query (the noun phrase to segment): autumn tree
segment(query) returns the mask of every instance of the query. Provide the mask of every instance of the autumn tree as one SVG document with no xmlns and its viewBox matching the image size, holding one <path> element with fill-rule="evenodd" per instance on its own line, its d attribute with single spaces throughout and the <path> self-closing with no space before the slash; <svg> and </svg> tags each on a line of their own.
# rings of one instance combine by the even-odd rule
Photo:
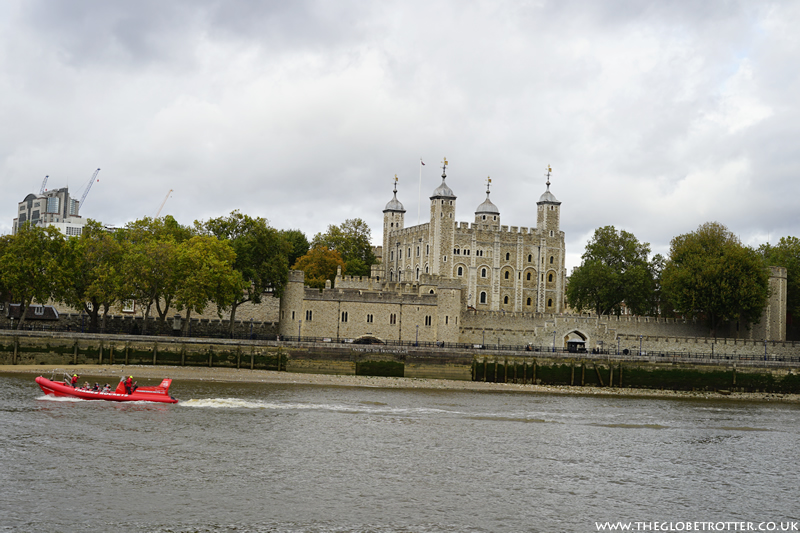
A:
<svg viewBox="0 0 800 533">
<path fill-rule="evenodd" d="M 347 220 L 338 226 L 330 225 L 325 233 L 318 233 L 310 244 L 314 247 L 323 247 L 338 252 L 344 262 L 343 272 L 349 275 L 360 276 L 369 276 L 371 272 L 371 266 L 377 262 L 372 250 L 370 229 L 366 222 L 359 218 Z"/>
<path fill-rule="evenodd" d="M 123 268 L 123 255 L 124 248 L 121 242 L 117 239 L 98 222 L 89 220 L 83 229 L 81 235 L 67 240 L 64 267 L 67 273 L 65 288 L 60 300 L 78 311 L 86 312 L 90 318 L 90 328 L 97 331 L 100 315 L 102 317 L 101 331 L 105 331 L 106 317 L 111 306 L 127 296 L 125 286 L 126 277 Z"/>
<path fill-rule="evenodd" d="M 597 229 L 588 243 L 580 266 L 576 268 L 570 276 L 566 294 L 569 305 L 576 310 L 592 309 L 599 315 L 615 313 L 619 314 L 623 304 L 635 314 L 650 314 L 654 312 L 655 288 L 654 266 L 648 260 L 650 249 L 648 243 L 640 243 L 633 234 L 623 230 L 618 231 L 612 225 Z"/>
<path fill-rule="evenodd" d="M 214 236 L 222 241 L 229 243 L 235 254 L 233 269 L 239 273 L 244 281 L 244 291 L 235 295 L 230 303 L 229 328 L 232 337 L 234 329 L 234 323 L 237 307 L 246 302 L 261 303 L 262 295 L 268 291 L 277 297 L 281 296 L 288 279 L 289 258 L 293 250 L 293 245 L 285 239 L 285 234 L 269 226 L 264 218 L 252 218 L 234 210 L 229 216 L 212 219 L 205 222 L 194 222 L 197 233 Z"/>
<path fill-rule="evenodd" d="M 671 243 L 670 254 L 662 275 L 663 296 L 677 312 L 689 318 L 699 318 L 704 319 L 714 337 L 722 323 L 736 321 L 744 327 L 759 320 L 768 297 L 768 274 L 762 259 L 756 251 L 741 244 L 738 238 L 723 225 L 715 222 L 702 224 L 695 232 L 675 237 Z"/>
<path fill-rule="evenodd" d="M 305 275 L 305 285 L 321 289 L 325 287 L 326 280 L 334 281 L 338 268 L 344 267 L 344 262 L 338 251 L 334 250 L 330 250 L 324 246 L 314 246 L 291 267 L 295 270 L 302 270 Z"/>
<path fill-rule="evenodd" d="M 16 234 L 2 237 L 0 243 L 0 286 L 15 302 L 20 304 L 20 320 L 16 328 L 21 328 L 24 323 L 27 310 L 33 302 L 45 305 L 51 298 L 59 299 L 64 286 L 64 274 L 62 264 L 65 242 L 64 235 L 52 226 L 22 225 Z"/>
</svg>

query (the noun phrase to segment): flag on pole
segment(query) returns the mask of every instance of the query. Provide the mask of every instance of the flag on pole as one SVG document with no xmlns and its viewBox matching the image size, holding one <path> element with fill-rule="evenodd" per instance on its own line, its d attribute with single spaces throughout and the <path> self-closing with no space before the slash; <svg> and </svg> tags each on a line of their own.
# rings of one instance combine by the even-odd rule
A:
<svg viewBox="0 0 800 533">
<path fill-rule="evenodd" d="M 424 167 L 425 163 L 420 159 L 421 166 L 422 164 Z"/>
</svg>

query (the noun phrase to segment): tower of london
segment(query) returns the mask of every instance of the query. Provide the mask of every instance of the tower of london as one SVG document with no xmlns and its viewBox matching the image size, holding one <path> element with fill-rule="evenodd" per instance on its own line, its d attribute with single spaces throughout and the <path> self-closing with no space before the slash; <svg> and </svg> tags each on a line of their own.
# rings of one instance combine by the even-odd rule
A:
<svg viewBox="0 0 800 533">
<path fill-rule="evenodd" d="M 428 222 L 414 226 L 405 226 L 405 208 L 397 196 L 396 179 L 392 198 L 383 209 L 383 237 L 379 264 L 373 265 L 370 277 L 337 276 L 333 285 L 321 290 L 303 287 L 303 272 L 292 271 L 281 302 L 280 335 L 337 339 L 370 336 L 383 340 L 434 342 L 475 342 L 475 322 L 479 317 L 508 319 L 516 343 L 533 336 L 534 318 L 563 312 L 566 275 L 564 235 L 560 228 L 560 203 L 550 190 L 550 174 L 548 169 L 546 189 L 536 202 L 530 201 L 530 213 L 536 212 L 536 227 L 501 225 L 500 210 L 490 199 L 491 181 L 487 179 L 486 199 L 475 209 L 473 222 L 458 222 L 456 218 L 456 194 L 447 184 L 446 161 L 442 168 L 441 183 L 430 195 L 430 216 Z"/>
</svg>

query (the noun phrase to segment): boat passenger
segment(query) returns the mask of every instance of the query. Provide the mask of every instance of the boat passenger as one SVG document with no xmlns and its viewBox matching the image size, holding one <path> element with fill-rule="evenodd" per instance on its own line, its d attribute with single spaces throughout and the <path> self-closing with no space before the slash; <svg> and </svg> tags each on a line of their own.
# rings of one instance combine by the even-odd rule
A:
<svg viewBox="0 0 800 533">
<path fill-rule="evenodd" d="M 105 393 L 110 393 L 111 391 L 110 385 L 107 383 L 106 383 L 103 388 L 102 392 Z"/>
<path fill-rule="evenodd" d="M 86 381 L 83 386 L 82 389 L 86 390 L 90 390 L 90 386 L 88 381 Z"/>
<path fill-rule="evenodd" d="M 73 374 L 73 375 L 70 381 L 70 385 L 74 388 L 76 388 L 79 377 L 77 374 Z"/>
<path fill-rule="evenodd" d="M 127 376 L 129 377 L 125 379 L 124 384 L 125 389 L 127 394 L 130 395 L 133 391 L 133 383 L 132 376 Z"/>
<path fill-rule="evenodd" d="M 99 383 L 95 382 L 94 386 L 92 388 L 93 391 L 98 392 L 100 391 L 100 387 Z"/>
</svg>

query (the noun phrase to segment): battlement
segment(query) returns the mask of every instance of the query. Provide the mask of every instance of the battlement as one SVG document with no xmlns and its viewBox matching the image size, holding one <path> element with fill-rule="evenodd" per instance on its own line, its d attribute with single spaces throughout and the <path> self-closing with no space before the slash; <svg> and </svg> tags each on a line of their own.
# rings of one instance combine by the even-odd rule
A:
<svg viewBox="0 0 800 533">
<path fill-rule="evenodd" d="M 455 229 L 463 233 L 469 233 L 475 231 L 493 232 L 515 234 L 537 234 L 537 228 L 512 226 L 502 225 L 498 227 L 493 225 L 483 223 L 455 222 Z"/>
<path fill-rule="evenodd" d="M 390 235 L 394 238 L 394 237 L 414 235 L 421 234 L 428 235 L 430 223 L 428 223 L 407 227 L 401 229 L 397 229 L 390 231 Z"/>
<path fill-rule="evenodd" d="M 370 303 L 435 306 L 438 302 L 438 296 L 434 294 L 422 294 L 407 292 L 379 291 L 369 291 L 357 289 L 341 288 L 325 289 L 321 290 L 307 287 L 304 294 L 304 301 L 316 301 Z"/>
</svg>

